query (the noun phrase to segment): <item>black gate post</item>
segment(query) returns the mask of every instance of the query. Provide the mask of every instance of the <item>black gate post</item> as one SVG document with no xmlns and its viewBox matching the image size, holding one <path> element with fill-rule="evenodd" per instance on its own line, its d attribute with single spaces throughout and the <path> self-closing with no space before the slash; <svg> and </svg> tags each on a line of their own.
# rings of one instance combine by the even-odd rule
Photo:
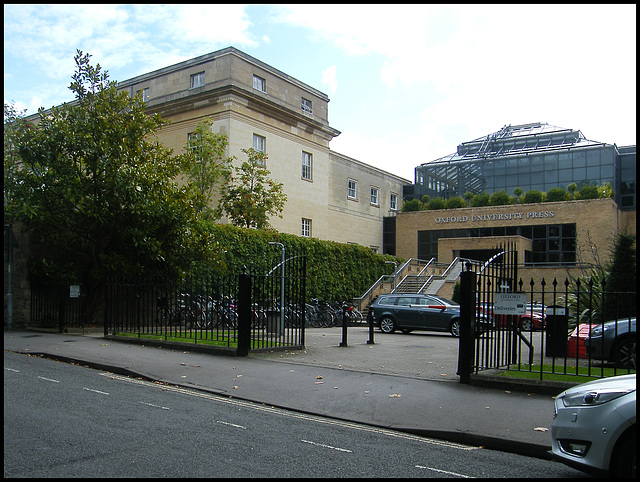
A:
<svg viewBox="0 0 640 482">
<path fill-rule="evenodd" d="M 243 266 L 242 273 L 239 277 L 238 304 L 238 345 L 236 353 L 239 356 L 247 356 L 250 348 L 251 334 L 251 279 L 250 275 L 246 274 L 246 266 Z"/>
<path fill-rule="evenodd" d="M 474 333 L 475 329 L 474 325 L 476 308 L 475 300 L 476 273 L 472 271 L 470 263 L 467 263 L 466 267 L 467 271 L 463 271 L 460 276 L 460 292 L 461 296 L 460 307 L 460 329 L 459 346 L 458 373 L 461 383 L 470 384 L 470 377 L 474 355 Z"/>
</svg>

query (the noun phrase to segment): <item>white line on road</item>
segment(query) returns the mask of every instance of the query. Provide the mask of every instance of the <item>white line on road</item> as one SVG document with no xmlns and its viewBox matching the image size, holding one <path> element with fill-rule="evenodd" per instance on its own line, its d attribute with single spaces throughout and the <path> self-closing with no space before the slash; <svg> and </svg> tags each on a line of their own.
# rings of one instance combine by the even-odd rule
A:
<svg viewBox="0 0 640 482">
<path fill-rule="evenodd" d="M 352 453 L 352 451 L 348 449 L 341 448 L 328 445 L 311 441 L 305 440 L 301 440 L 301 442 L 317 446 L 334 450 L 343 452 Z"/>
<path fill-rule="evenodd" d="M 141 401 L 139 402 L 141 403 L 152 407 L 159 408 L 160 408 L 164 410 L 171 410 L 167 407 L 161 406 L 145 402 Z"/>
<path fill-rule="evenodd" d="M 39 376 L 38 377 L 38 378 L 43 380 L 52 382 L 57 383 L 59 383 L 59 380 L 56 380 L 43 377 Z"/>
<path fill-rule="evenodd" d="M 5 366 L 5 370 L 16 372 L 19 372 L 19 370 L 14 369 L 6 367 Z"/>
<path fill-rule="evenodd" d="M 239 428 L 245 430 L 247 429 L 247 427 L 231 423 L 219 420 L 217 420 L 216 423 L 218 423 L 236 428 Z"/>
<path fill-rule="evenodd" d="M 109 393 L 100 391 L 98 390 L 88 388 L 84 387 L 83 388 L 83 389 L 89 391 L 100 394 L 109 395 Z"/>
<path fill-rule="evenodd" d="M 457 473 L 429 467 L 419 465 L 415 465 L 416 468 L 428 470 L 444 474 L 451 475 L 456 477 L 467 478 L 475 478 L 473 477 Z"/>
</svg>

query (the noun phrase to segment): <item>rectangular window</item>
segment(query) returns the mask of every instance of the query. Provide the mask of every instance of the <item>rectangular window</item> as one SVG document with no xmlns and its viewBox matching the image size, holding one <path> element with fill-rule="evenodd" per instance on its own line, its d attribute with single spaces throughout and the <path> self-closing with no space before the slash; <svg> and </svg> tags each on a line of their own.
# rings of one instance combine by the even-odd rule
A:
<svg viewBox="0 0 640 482">
<path fill-rule="evenodd" d="M 398 195 L 393 193 L 391 193 L 390 196 L 390 209 L 393 210 L 397 210 L 398 208 Z"/>
<path fill-rule="evenodd" d="M 357 181 L 350 179 L 348 181 L 348 198 L 351 199 L 357 199 Z"/>
<path fill-rule="evenodd" d="M 253 75 L 253 88 L 262 92 L 266 92 L 266 80 L 256 75 Z"/>
<path fill-rule="evenodd" d="M 253 149 L 260 152 L 266 152 L 266 138 L 262 136 L 255 134 L 253 134 Z"/>
<path fill-rule="evenodd" d="M 301 98 L 301 108 L 303 112 L 310 114 L 312 114 L 312 101 L 304 98 Z"/>
<path fill-rule="evenodd" d="M 370 203 L 373 205 L 378 206 L 379 204 L 379 188 L 375 187 L 372 186 L 370 190 Z"/>
<path fill-rule="evenodd" d="M 306 180 L 312 180 L 312 154 L 302 151 L 302 178 Z"/>
<path fill-rule="evenodd" d="M 202 72 L 191 75 L 190 80 L 190 88 L 194 88 L 201 87 L 205 85 L 205 72 Z"/>
<path fill-rule="evenodd" d="M 146 89 L 139 90 L 135 93 L 137 94 L 141 94 L 142 95 L 142 99 L 145 103 L 146 102 L 149 100 L 149 88 L 144 88 Z"/>
<path fill-rule="evenodd" d="M 304 237 L 310 237 L 311 235 L 311 219 L 308 219 L 302 218 L 301 232 L 301 236 Z"/>
</svg>

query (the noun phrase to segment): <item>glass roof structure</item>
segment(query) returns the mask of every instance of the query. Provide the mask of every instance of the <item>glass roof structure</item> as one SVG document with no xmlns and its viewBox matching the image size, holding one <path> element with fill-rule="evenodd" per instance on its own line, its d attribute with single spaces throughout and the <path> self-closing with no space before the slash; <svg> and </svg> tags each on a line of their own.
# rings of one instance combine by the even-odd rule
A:
<svg viewBox="0 0 640 482">
<path fill-rule="evenodd" d="M 496 132 L 458 145 L 455 153 L 421 165 L 415 168 L 415 184 L 404 189 L 405 201 L 423 196 L 448 198 L 458 196 L 464 197 L 465 193 L 479 194 L 484 191 L 489 194 L 503 190 L 512 195 L 514 189 L 520 187 L 524 192 L 536 190 L 545 192 L 554 187 L 566 188 L 570 183 L 603 185 L 608 182 L 613 186 L 618 205 L 624 209 L 635 208 L 635 145 L 618 149 L 616 145 L 589 140 L 578 130 L 568 129 L 537 122 L 514 126 L 506 125 Z M 634 165 L 633 171 L 620 168 L 625 166 Z M 620 195 L 621 191 L 627 193 L 624 202 Z"/>
</svg>

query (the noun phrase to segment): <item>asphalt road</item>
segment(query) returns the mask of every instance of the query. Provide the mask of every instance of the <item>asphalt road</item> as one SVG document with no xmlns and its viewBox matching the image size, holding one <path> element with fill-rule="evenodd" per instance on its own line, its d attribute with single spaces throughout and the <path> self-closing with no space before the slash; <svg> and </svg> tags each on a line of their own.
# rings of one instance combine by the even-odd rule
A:
<svg viewBox="0 0 640 482">
<path fill-rule="evenodd" d="M 559 463 L 447 442 L 305 414 L 168 385 L 149 382 L 37 357 L 4 352 L 4 477 L 555 477 L 584 478 L 583 474 Z"/>
</svg>

